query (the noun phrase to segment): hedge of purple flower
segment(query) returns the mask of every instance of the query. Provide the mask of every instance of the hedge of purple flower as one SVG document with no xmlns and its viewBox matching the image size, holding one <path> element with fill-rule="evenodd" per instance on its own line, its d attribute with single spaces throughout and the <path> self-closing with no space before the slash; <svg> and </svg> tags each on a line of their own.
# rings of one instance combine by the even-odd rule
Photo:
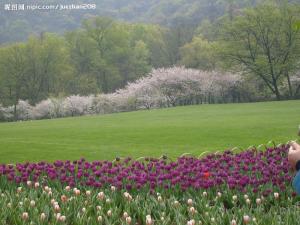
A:
<svg viewBox="0 0 300 225">
<path fill-rule="evenodd" d="M 125 189 L 130 190 L 148 187 L 152 190 L 159 188 L 163 188 L 167 189 L 179 187 L 183 190 L 190 188 L 197 189 L 207 189 L 226 185 L 231 189 L 236 189 L 243 191 L 247 188 L 251 187 L 254 193 L 260 191 L 261 187 L 270 184 L 275 188 L 284 191 L 286 187 L 292 180 L 286 155 L 288 148 L 287 144 L 282 146 L 273 148 L 268 148 L 264 151 L 259 151 L 256 149 L 252 149 L 236 154 L 230 151 L 226 151 L 221 154 L 211 154 L 199 159 L 192 157 L 180 157 L 176 161 L 172 161 L 164 157 L 160 159 L 146 158 L 142 161 L 135 161 L 130 158 L 122 159 L 124 160 L 117 159 L 113 161 L 97 161 L 89 162 L 83 159 L 72 161 L 56 161 L 53 163 L 44 162 L 34 163 L 18 163 L 15 165 L 0 165 L 0 175 L 6 176 L 9 181 L 20 183 L 25 183 L 28 181 L 32 181 L 36 182 L 42 180 L 43 182 L 54 181 L 58 181 L 65 185 L 73 187 L 80 185 L 98 188 L 109 186 L 114 186 L 120 189 Z M 264 190 L 264 194 L 268 194 L 272 190 Z"/>
</svg>

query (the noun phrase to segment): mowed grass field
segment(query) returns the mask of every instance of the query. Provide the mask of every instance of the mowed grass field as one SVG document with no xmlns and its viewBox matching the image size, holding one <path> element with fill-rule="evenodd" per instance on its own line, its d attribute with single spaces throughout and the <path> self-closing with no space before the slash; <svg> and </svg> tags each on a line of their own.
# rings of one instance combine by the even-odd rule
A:
<svg viewBox="0 0 300 225">
<path fill-rule="evenodd" d="M 110 160 L 116 157 L 130 156 L 135 158 L 143 156 L 160 156 L 164 154 L 174 158 L 188 152 L 197 155 L 206 150 L 213 151 L 229 149 L 236 147 L 246 148 L 251 145 L 265 144 L 270 140 L 281 143 L 297 139 L 298 126 L 300 122 L 300 101 L 285 101 L 281 102 L 273 102 L 237 104 L 202 105 L 143 111 L 105 115 L 22 122 L 6 123 L 0 123 L 0 163 L 10 163 L 41 160 L 52 161 L 58 159 L 77 159 L 84 157 L 90 160 Z"/>
</svg>

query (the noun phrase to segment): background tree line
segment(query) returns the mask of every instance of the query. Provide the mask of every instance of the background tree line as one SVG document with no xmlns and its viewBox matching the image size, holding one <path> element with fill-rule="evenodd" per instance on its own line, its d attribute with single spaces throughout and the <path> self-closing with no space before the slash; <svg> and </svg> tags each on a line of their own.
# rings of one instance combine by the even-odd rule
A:
<svg viewBox="0 0 300 225">
<path fill-rule="evenodd" d="M 129 82 L 137 79 L 149 73 L 152 68 L 168 67 L 177 63 L 180 57 L 179 49 L 189 38 L 190 34 L 184 33 L 187 29 L 183 27 L 173 30 L 156 25 L 149 24 L 120 22 L 107 17 L 95 17 L 83 21 L 81 28 L 67 33 L 63 36 L 51 33 L 45 33 L 30 36 L 26 42 L 2 45 L 0 49 L 0 101 L 5 105 L 12 104 L 16 105 L 19 99 L 25 99 L 34 104 L 50 96 L 78 94 L 85 95 L 101 92 L 105 93 L 112 92 L 124 86 Z"/>
<path fill-rule="evenodd" d="M 176 65 L 207 71 L 221 71 L 220 75 L 226 71 L 241 75 L 238 96 L 248 93 L 248 97 L 237 97 L 238 101 L 247 101 L 291 99 L 299 98 L 300 94 L 299 61 L 300 45 L 300 15 L 299 4 L 279 1 L 279 3 L 267 2 L 253 7 L 241 9 L 235 6 L 250 1 L 227 1 L 227 13 L 214 20 L 204 20 L 196 27 L 182 24 L 177 26 L 167 27 L 152 24 L 132 23 L 117 21 L 107 17 L 94 17 L 84 20 L 80 29 L 67 32 L 63 35 L 42 32 L 38 35 L 32 35 L 26 42 L 2 45 L 0 49 L 0 101 L 4 106 L 13 105 L 15 119 L 17 119 L 17 106 L 21 99 L 28 100 L 29 104 L 34 105 L 49 97 L 54 97 L 74 95 L 109 94 L 123 88 L 129 83 L 145 76 L 154 68 L 169 67 Z M 190 104 L 202 102 L 201 97 L 196 101 L 191 101 Z M 221 102 L 237 101 L 230 98 Z M 216 101 L 205 101 L 211 103 Z"/>
<path fill-rule="evenodd" d="M 184 45 L 181 49 L 182 56 L 181 63 L 189 67 L 207 70 L 218 68 L 228 71 L 232 71 L 239 72 L 249 79 L 256 79 L 262 86 L 261 92 L 273 96 L 278 100 L 299 98 L 300 91 L 299 80 L 300 34 L 300 19 L 299 15 L 300 11 L 299 4 L 290 3 L 287 1 L 278 1 L 278 3 L 270 2 L 264 3 L 252 8 L 247 8 L 242 11 L 228 15 L 212 23 L 205 21 L 198 27 L 198 33 L 191 42 Z"/>
<path fill-rule="evenodd" d="M 50 32 L 62 34 L 67 31 L 79 28 L 82 20 L 95 16 L 105 16 L 129 22 L 137 22 L 157 24 L 170 28 L 174 28 L 184 26 L 194 29 L 204 20 L 214 21 L 225 14 L 234 12 L 241 9 L 254 6 L 263 0 L 159 0 L 87 0 L 44 0 L 42 4 L 90 4 L 97 4 L 96 10 L 64 10 L 60 11 L 54 10 L 44 10 L 24 11 L 12 12 L 3 10 L 5 3 L 15 4 L 14 3 L 20 4 L 19 0 L 4 0 L 0 5 L 0 43 L 20 41 L 25 41 L 30 34 L 38 35 L 42 32 Z M 34 2 L 31 0 L 24 0 L 20 3 L 32 5 L 40 2 Z M 299 0 L 293 0 L 299 2 Z"/>
</svg>

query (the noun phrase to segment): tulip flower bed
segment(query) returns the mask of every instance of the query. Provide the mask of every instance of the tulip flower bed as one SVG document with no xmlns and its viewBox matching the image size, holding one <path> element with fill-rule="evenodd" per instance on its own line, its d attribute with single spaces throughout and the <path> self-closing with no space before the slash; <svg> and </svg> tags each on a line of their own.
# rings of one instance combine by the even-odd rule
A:
<svg viewBox="0 0 300 225">
<path fill-rule="evenodd" d="M 289 170 L 286 154 L 289 146 L 283 145 L 279 147 L 269 148 L 264 151 L 252 149 L 235 154 L 229 150 L 219 154 L 211 154 L 199 159 L 192 157 L 180 157 L 174 162 L 165 157 L 158 159 L 146 158 L 139 161 L 135 161 L 129 158 L 123 159 L 117 159 L 112 162 L 106 161 L 100 161 L 88 162 L 83 159 L 75 161 L 57 161 L 53 163 L 40 162 L 11 165 L 0 165 L 0 187 L 1 191 L 0 202 L 0 224 L 68 224 L 73 225 L 114 224 L 119 225 L 123 224 L 146 225 L 155 224 L 164 225 L 186 224 L 190 225 L 201 224 L 298 224 L 300 220 L 300 210 L 298 206 L 298 200 L 291 186 L 292 174 Z"/>
</svg>

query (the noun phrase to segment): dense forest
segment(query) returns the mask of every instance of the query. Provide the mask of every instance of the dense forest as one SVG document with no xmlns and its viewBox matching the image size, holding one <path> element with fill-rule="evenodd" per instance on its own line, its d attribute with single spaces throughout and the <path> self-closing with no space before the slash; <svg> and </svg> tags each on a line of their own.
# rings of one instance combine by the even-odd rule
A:
<svg viewBox="0 0 300 225">
<path fill-rule="evenodd" d="M 95 16 L 105 16 L 120 20 L 131 22 L 137 22 L 157 24 L 168 27 L 180 27 L 184 26 L 193 30 L 197 28 L 201 22 L 207 20 L 213 22 L 227 14 L 232 15 L 247 7 L 252 7 L 264 1 L 265 0 L 88 0 L 84 1 L 80 0 L 48 0 L 40 2 L 29 0 L 23 0 L 21 4 L 70 4 L 91 3 L 97 6 L 95 10 L 43 10 L 21 11 L 12 12 L 3 10 L 5 3 L 20 3 L 20 1 L 14 0 L 9 1 L 5 0 L 0 4 L 0 43 L 19 41 L 25 41 L 30 34 L 38 35 L 42 32 L 53 32 L 62 34 L 68 30 L 73 30 L 80 27 L 82 20 Z M 300 0 L 292 0 L 288 1 L 300 3 Z"/>
<path fill-rule="evenodd" d="M 73 95 L 85 96 L 114 93 L 119 90 L 126 90 L 130 93 L 129 87 L 142 86 L 152 92 L 146 94 L 150 99 L 154 92 L 164 93 L 167 89 L 166 99 L 175 99 L 175 95 L 181 97 L 169 104 L 161 104 L 157 102 L 153 105 L 173 106 L 183 104 L 246 101 L 293 99 L 300 97 L 299 59 L 300 49 L 300 12 L 299 1 L 218 0 L 167 0 L 159 1 L 123 0 L 115 1 L 108 0 L 104 1 L 87 1 L 87 3 L 97 3 L 97 9 L 93 10 L 46 11 L 36 10 L 31 12 L 25 11 L 1 11 L 0 18 L 0 94 L 0 120 L 1 118 L 1 106 L 14 106 L 8 110 L 18 120 L 18 105 L 22 99 L 33 106 L 48 98 L 63 98 Z M 198 73 L 175 69 L 183 77 L 159 75 L 173 80 L 162 86 L 153 88 L 153 84 L 159 83 L 160 78 L 155 75 L 157 82 L 142 79 L 146 76 L 151 76 L 152 69 L 169 68 L 175 66 L 181 66 L 202 71 Z M 81 1 L 66 1 L 59 1 L 60 4 L 81 3 Z M 205 89 L 216 90 L 219 95 L 203 91 Z M 208 77 L 216 71 L 219 76 Z M 50 0 L 46 3 L 59 3 L 54 0 Z M 186 87 L 197 92 L 190 93 Z M 222 90 L 222 81 L 226 87 Z M 31 0 L 23 2 L 32 4 Z M 128 101 L 135 101 L 131 97 Z M 191 83 L 197 86 L 192 88 Z M 204 89 L 199 90 L 200 85 Z M 182 96 L 188 96 L 185 100 Z"/>
</svg>

